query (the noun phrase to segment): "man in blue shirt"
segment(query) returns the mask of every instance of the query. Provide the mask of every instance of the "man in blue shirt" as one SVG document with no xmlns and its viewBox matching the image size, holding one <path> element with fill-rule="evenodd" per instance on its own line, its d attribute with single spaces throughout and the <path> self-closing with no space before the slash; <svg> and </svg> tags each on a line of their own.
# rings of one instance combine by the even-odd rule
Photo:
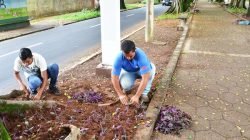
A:
<svg viewBox="0 0 250 140">
<path fill-rule="evenodd" d="M 144 51 L 139 48 L 136 48 L 134 42 L 129 40 L 126 40 L 122 42 L 121 46 L 121 50 L 117 56 L 114 62 L 112 70 L 112 75 L 111 77 L 112 83 L 119 97 L 120 101 L 124 104 L 128 104 L 128 98 L 125 92 L 126 92 L 132 89 L 134 85 L 136 79 L 142 79 L 135 95 L 131 98 L 130 102 L 134 104 L 139 104 L 139 100 L 140 96 L 141 98 L 144 102 L 148 102 L 149 101 L 148 94 L 152 85 L 152 82 L 154 78 L 155 72 L 155 68 L 154 64 L 150 62 L 146 55 Z"/>
</svg>

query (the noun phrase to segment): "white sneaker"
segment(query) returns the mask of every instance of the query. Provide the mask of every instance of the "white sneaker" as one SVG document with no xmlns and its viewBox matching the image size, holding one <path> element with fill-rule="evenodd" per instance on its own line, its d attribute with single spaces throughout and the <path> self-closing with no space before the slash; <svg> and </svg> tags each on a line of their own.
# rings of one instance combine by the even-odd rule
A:
<svg viewBox="0 0 250 140">
<path fill-rule="evenodd" d="M 146 103 L 149 102 L 149 98 L 148 95 L 146 95 L 142 94 L 141 96 L 141 100 Z"/>
</svg>

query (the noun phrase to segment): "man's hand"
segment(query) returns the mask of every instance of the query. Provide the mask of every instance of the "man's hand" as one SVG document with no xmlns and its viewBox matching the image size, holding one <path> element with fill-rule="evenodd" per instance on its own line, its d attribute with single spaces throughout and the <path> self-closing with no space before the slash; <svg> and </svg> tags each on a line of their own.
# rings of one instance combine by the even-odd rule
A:
<svg viewBox="0 0 250 140">
<path fill-rule="evenodd" d="M 138 95 L 134 95 L 131 99 L 130 102 L 133 104 L 139 104 L 139 96 Z"/>
<path fill-rule="evenodd" d="M 120 95 L 119 98 L 122 104 L 127 105 L 128 103 L 128 97 L 125 95 Z"/>
<path fill-rule="evenodd" d="M 25 93 L 25 97 L 26 97 L 30 94 L 26 86 L 27 85 L 22 84 L 20 87 L 20 90 L 23 90 Z"/>
<path fill-rule="evenodd" d="M 37 93 L 34 97 L 34 100 L 40 100 L 42 96 L 43 92 L 43 90 L 39 89 Z"/>
</svg>

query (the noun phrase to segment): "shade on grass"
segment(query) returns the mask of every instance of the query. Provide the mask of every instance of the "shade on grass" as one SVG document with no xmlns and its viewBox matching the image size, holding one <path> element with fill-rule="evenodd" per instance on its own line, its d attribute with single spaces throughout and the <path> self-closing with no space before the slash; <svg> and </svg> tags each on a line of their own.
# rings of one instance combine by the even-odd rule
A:
<svg viewBox="0 0 250 140">
<path fill-rule="evenodd" d="M 178 18 L 178 14 L 170 14 L 167 13 L 163 14 L 156 18 L 159 20 L 170 19 L 177 19 Z"/>
</svg>

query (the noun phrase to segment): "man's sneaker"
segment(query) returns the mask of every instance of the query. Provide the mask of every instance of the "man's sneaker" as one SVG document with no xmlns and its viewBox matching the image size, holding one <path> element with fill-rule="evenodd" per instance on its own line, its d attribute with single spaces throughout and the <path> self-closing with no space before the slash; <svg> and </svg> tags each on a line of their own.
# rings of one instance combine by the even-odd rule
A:
<svg viewBox="0 0 250 140">
<path fill-rule="evenodd" d="M 51 87 L 48 89 L 48 93 L 56 95 L 61 95 L 61 94 L 58 88 L 56 87 Z"/>
<path fill-rule="evenodd" d="M 149 102 L 149 98 L 148 95 L 146 95 L 142 94 L 141 96 L 141 100 L 146 103 Z"/>
<path fill-rule="evenodd" d="M 37 90 L 31 91 L 33 90 L 29 89 L 28 90 L 30 94 L 28 95 L 33 96 L 35 96 L 37 94 Z"/>
</svg>

